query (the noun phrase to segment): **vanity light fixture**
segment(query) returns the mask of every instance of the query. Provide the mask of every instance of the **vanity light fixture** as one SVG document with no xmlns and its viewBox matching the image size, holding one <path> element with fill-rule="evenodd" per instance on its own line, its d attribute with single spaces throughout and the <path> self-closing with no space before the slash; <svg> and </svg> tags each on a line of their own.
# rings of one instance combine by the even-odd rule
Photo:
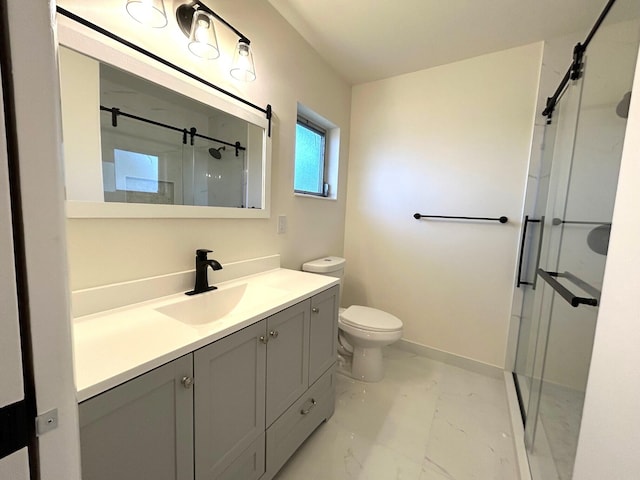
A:
<svg viewBox="0 0 640 480">
<path fill-rule="evenodd" d="M 220 56 L 215 29 L 213 22 L 213 17 L 209 14 L 202 10 L 196 9 L 193 15 L 190 31 L 188 49 L 195 55 L 204 59 L 216 59 Z"/>
<path fill-rule="evenodd" d="M 232 77 L 238 80 L 249 82 L 255 80 L 256 77 L 253 56 L 247 38 L 241 38 L 239 40 L 234 53 L 234 57 L 230 73 Z"/>
<path fill-rule="evenodd" d="M 183 75 L 233 99 L 247 106 L 264 113 L 268 121 L 267 136 L 271 137 L 273 111 L 271 104 L 267 104 L 265 108 L 259 106 L 241 97 L 236 94 L 224 89 L 184 68 L 181 67 L 115 34 L 65 9 L 58 5 L 56 5 L 56 12 L 74 22 L 85 27 L 118 43 L 137 52 L 142 55 L 178 72 Z M 238 142 L 231 147 L 240 148 Z M 243 35 L 239 34 L 240 36 L 248 41 Z"/>
<path fill-rule="evenodd" d="M 234 58 L 230 72 L 231 76 L 238 80 L 249 82 L 256 79 L 255 68 L 253 57 L 250 47 L 250 40 L 233 26 L 199 0 L 195 0 L 181 5 L 176 10 L 176 16 L 177 22 L 182 31 L 190 39 L 189 46 L 190 51 L 201 58 L 214 59 L 218 57 L 219 53 L 213 20 L 217 21 L 235 33 L 239 38 L 234 54 Z"/>
<path fill-rule="evenodd" d="M 163 0 L 127 0 L 126 9 L 131 17 L 138 22 L 153 28 L 164 28 L 167 24 L 167 19 L 165 10 Z"/>
</svg>

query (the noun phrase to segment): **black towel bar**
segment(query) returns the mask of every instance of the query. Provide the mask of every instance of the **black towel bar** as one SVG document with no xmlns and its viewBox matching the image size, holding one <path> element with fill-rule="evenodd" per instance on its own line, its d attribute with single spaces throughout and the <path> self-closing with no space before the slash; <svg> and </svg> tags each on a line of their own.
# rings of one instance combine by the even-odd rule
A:
<svg viewBox="0 0 640 480">
<path fill-rule="evenodd" d="M 474 220 L 497 221 L 503 224 L 508 222 L 508 218 L 506 216 L 502 216 L 497 218 L 485 217 L 478 217 L 456 216 L 429 215 L 425 215 L 418 213 L 416 213 L 412 216 L 416 219 L 427 218 L 451 219 Z"/>
<path fill-rule="evenodd" d="M 579 297 L 575 295 L 554 278 L 557 277 L 566 278 L 584 290 L 595 296 L 599 293 L 596 289 L 569 272 L 559 273 L 561 272 L 548 272 L 539 267 L 537 274 L 544 280 L 563 298 L 574 307 L 577 307 L 581 304 L 592 306 L 598 306 L 598 298 L 591 298 Z"/>
<path fill-rule="evenodd" d="M 563 224 L 586 225 L 606 225 L 611 226 L 611 222 L 607 222 L 585 221 L 575 221 L 565 220 L 558 218 L 553 218 L 552 223 L 555 227 L 556 226 Z"/>
</svg>

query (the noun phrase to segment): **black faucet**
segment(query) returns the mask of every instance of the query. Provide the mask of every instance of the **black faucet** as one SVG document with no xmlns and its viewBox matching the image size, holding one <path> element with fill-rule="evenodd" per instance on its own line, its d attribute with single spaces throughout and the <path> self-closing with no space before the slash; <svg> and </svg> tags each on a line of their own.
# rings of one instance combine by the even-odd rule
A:
<svg viewBox="0 0 640 480">
<path fill-rule="evenodd" d="M 207 254 L 212 252 L 211 250 L 203 249 L 198 249 L 196 252 L 195 266 L 196 264 L 196 277 L 194 289 L 191 291 L 185 292 L 186 295 L 193 295 L 213 290 L 214 290 L 218 287 L 208 285 L 208 279 L 207 274 L 209 265 L 214 270 L 220 270 L 224 267 L 216 260 L 207 258 Z"/>
</svg>

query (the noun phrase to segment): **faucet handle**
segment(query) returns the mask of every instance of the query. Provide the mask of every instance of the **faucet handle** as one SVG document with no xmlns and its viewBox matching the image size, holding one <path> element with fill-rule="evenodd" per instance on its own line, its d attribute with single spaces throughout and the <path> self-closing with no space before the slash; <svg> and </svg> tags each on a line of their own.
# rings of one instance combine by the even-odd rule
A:
<svg viewBox="0 0 640 480">
<path fill-rule="evenodd" d="M 196 252 L 196 258 L 200 260 L 207 260 L 207 254 L 212 252 L 212 250 L 204 249 L 197 249 Z"/>
</svg>

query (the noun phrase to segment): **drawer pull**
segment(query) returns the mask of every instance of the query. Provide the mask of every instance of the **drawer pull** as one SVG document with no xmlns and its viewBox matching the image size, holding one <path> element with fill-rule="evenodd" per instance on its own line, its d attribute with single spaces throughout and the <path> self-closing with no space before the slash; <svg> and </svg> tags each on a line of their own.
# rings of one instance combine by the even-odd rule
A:
<svg viewBox="0 0 640 480">
<path fill-rule="evenodd" d="M 276 330 L 271 330 L 269 333 L 269 335 L 273 338 L 277 338 L 279 334 L 280 333 Z"/>
<path fill-rule="evenodd" d="M 310 413 L 312 409 L 316 406 L 317 403 L 315 399 L 313 398 L 310 400 L 311 404 L 308 408 L 304 408 L 299 412 L 303 415 L 306 415 Z"/>
<path fill-rule="evenodd" d="M 263 335 L 259 337 L 259 341 L 264 344 L 267 344 L 268 342 L 268 337 L 266 337 Z"/>
<path fill-rule="evenodd" d="M 313 309 L 312 307 L 312 312 L 315 313 L 319 313 L 320 309 L 318 307 L 314 307 Z"/>
<path fill-rule="evenodd" d="M 191 387 L 193 384 L 193 380 L 192 378 L 188 376 L 184 376 L 181 380 L 182 385 L 187 389 L 191 388 Z"/>
</svg>

